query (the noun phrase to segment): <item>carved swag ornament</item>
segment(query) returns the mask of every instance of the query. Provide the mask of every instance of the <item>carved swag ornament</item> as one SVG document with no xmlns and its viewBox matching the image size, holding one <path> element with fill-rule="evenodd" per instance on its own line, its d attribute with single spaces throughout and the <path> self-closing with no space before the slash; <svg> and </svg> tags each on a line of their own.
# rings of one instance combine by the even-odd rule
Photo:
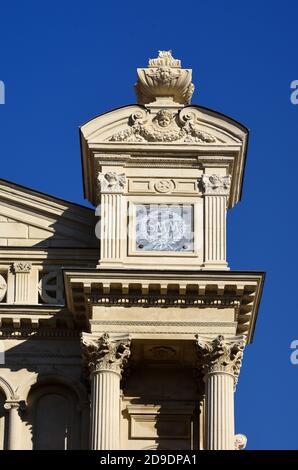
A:
<svg viewBox="0 0 298 470">
<path fill-rule="evenodd" d="M 114 134 L 109 140 L 117 142 L 172 142 L 176 141 L 187 142 L 214 143 L 218 140 L 210 134 L 202 131 L 198 125 L 198 118 L 195 112 L 183 110 L 176 114 L 166 109 L 162 109 L 152 118 L 150 114 L 145 111 L 141 110 L 131 115 L 128 121 L 128 128 Z"/>
</svg>

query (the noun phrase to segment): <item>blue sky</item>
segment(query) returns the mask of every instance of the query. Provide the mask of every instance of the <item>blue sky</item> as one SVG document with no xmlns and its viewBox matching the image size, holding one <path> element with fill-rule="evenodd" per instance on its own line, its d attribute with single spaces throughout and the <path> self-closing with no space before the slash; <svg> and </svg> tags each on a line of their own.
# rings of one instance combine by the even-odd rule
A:
<svg viewBox="0 0 298 470">
<path fill-rule="evenodd" d="M 6 105 L 0 105 L 0 139 L 1 177 L 78 203 L 87 204 L 83 198 L 78 126 L 96 115 L 116 107 L 135 102 L 133 87 L 136 67 L 146 65 L 148 57 L 155 57 L 159 49 L 172 49 L 174 57 L 181 58 L 184 66 L 193 68 L 193 80 L 196 86 L 193 103 L 215 109 L 241 122 L 251 130 L 242 202 L 228 215 L 228 259 L 232 269 L 266 270 L 267 278 L 253 345 L 247 348 L 236 396 L 236 431 L 248 435 L 248 449 L 297 449 L 298 388 L 298 366 L 290 363 L 290 342 L 298 337 L 298 310 L 297 303 L 298 277 L 297 232 L 298 106 L 290 103 L 290 83 L 298 78 L 297 55 L 298 33 L 298 3 L 294 1 L 197 1 L 180 2 L 172 0 L 142 2 L 138 1 L 37 1 L 2 1 L 0 7 L 0 80 L 4 81 L 6 89 Z"/>
</svg>

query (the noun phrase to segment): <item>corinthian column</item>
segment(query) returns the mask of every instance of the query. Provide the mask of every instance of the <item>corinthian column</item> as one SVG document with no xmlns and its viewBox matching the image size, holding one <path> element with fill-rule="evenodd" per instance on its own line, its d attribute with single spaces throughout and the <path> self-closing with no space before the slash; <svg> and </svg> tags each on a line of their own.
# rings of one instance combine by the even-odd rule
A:
<svg viewBox="0 0 298 470">
<path fill-rule="evenodd" d="M 234 388 L 239 374 L 245 343 L 245 336 L 240 336 L 229 338 L 225 338 L 220 335 L 213 340 L 197 336 L 197 345 L 199 365 L 202 369 L 204 375 L 206 403 L 205 412 L 205 450 L 231 450 L 235 449 L 234 422 Z"/>
<path fill-rule="evenodd" d="M 120 449 L 120 380 L 123 369 L 130 355 L 130 340 L 128 337 L 116 338 L 111 338 L 106 332 L 100 337 L 87 333 L 83 333 L 82 337 L 83 355 L 86 363 L 89 370 L 91 382 L 91 403 L 90 426 L 90 446 L 92 450 L 115 450 Z"/>
</svg>

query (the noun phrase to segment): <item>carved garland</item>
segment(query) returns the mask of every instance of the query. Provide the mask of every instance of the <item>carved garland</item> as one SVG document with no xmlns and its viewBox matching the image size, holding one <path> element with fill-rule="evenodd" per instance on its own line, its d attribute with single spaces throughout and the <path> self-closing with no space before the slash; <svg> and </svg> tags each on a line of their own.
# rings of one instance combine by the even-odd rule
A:
<svg viewBox="0 0 298 470">
<path fill-rule="evenodd" d="M 143 111 L 139 111 L 131 115 L 128 122 L 129 127 L 113 135 L 109 140 L 117 142 L 172 142 L 176 141 L 208 143 L 214 143 L 218 140 L 208 133 L 201 131 L 197 124 L 198 119 L 194 112 L 187 112 L 181 111 L 179 115 L 173 114 L 170 110 L 162 109 L 156 115 L 148 124 L 149 116 Z"/>
</svg>

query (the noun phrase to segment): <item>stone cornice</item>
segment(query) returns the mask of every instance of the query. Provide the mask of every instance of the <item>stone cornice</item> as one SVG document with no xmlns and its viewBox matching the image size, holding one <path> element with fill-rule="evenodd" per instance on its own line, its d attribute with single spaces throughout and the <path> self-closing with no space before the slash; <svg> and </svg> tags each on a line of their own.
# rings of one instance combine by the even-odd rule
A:
<svg viewBox="0 0 298 470">
<path fill-rule="evenodd" d="M 92 305 L 104 305 L 108 307 L 115 305 L 117 296 L 118 305 L 132 307 L 139 304 L 129 299 L 144 299 L 144 305 L 153 306 L 152 296 L 149 292 L 151 283 L 155 287 L 155 294 L 161 300 L 156 305 L 162 307 L 182 306 L 186 308 L 203 308 L 207 307 L 218 308 L 234 308 L 237 325 L 237 334 L 247 334 L 247 342 L 252 341 L 264 279 L 264 273 L 223 271 L 207 271 L 195 272 L 189 271 L 181 272 L 175 271 L 123 270 L 119 271 L 115 269 L 105 270 L 97 270 L 73 271 L 65 270 L 64 274 L 67 304 L 70 310 L 77 314 L 88 316 L 91 312 Z M 76 294 L 80 291 L 81 300 L 79 305 L 73 294 L 73 288 Z M 121 286 L 122 292 L 114 292 L 113 285 Z M 130 288 L 134 294 L 131 298 Z M 156 291 L 157 284 L 160 291 Z M 170 295 L 167 294 L 170 286 Z M 177 290 L 173 293 L 173 287 Z M 125 299 L 122 303 L 119 299 Z"/>
<path fill-rule="evenodd" d="M 8 181 L 0 180 L 0 191 L 1 215 L 20 223 L 25 224 L 36 229 L 40 229 L 48 233 L 47 237 L 53 237 L 57 233 L 63 232 L 63 235 L 69 239 L 70 243 L 80 246 L 97 246 L 97 241 L 94 235 L 94 227 L 96 220 L 94 213 L 92 209 L 32 190 Z M 22 246 L 22 239 L 20 239 L 20 246 Z M 28 242 L 25 246 L 28 248 Z"/>
<path fill-rule="evenodd" d="M 58 337 L 77 336 L 86 326 L 86 320 L 84 316 L 76 318 L 68 309 L 62 306 L 36 305 L 11 305 L 2 303 L 0 306 L 0 336 L 5 337 Z"/>
<path fill-rule="evenodd" d="M 81 340 L 83 359 L 90 373 L 100 372 L 105 370 L 115 372 L 121 375 L 126 364 L 130 356 L 130 337 L 115 338 L 111 337 L 108 333 L 104 333 L 102 336 L 98 336 L 87 333 L 82 333 Z"/>
</svg>

